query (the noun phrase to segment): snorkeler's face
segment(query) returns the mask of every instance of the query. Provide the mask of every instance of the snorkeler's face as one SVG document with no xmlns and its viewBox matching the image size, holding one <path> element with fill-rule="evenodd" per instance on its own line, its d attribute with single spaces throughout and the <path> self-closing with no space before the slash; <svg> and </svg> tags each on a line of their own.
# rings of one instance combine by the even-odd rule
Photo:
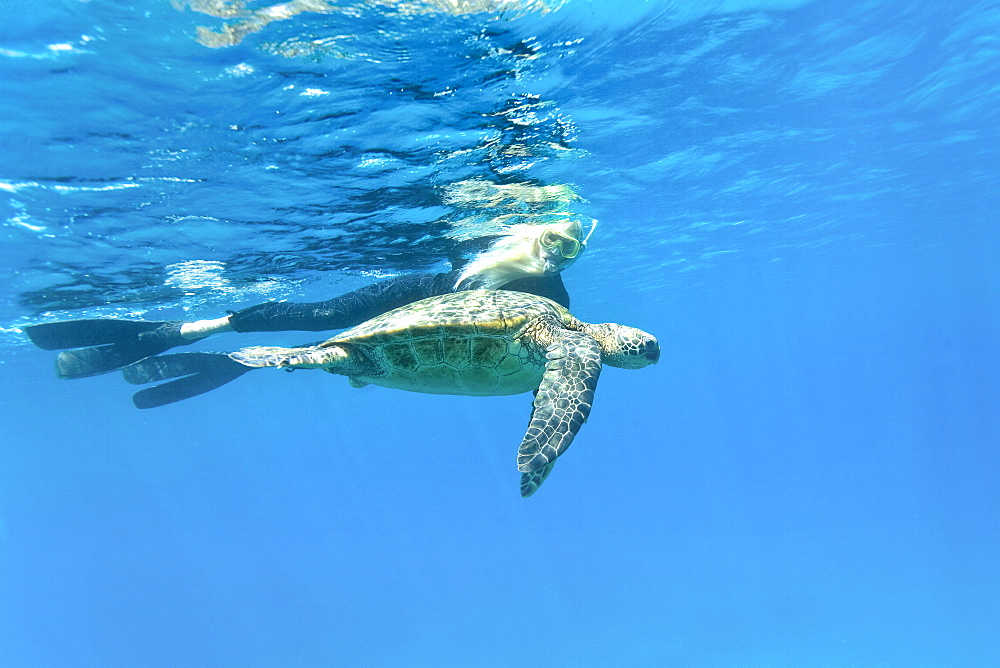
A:
<svg viewBox="0 0 1000 668">
<path fill-rule="evenodd" d="M 580 221 L 572 221 L 549 226 L 540 235 L 539 240 L 546 266 L 546 273 L 556 273 L 568 267 L 580 254 L 585 249 L 586 241 L 583 237 L 583 230 Z"/>
</svg>

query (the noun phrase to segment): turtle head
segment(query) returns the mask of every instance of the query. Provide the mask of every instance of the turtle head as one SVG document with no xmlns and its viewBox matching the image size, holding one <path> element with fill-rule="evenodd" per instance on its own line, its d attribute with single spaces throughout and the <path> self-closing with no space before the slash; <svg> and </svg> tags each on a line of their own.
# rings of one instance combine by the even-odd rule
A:
<svg viewBox="0 0 1000 668">
<path fill-rule="evenodd" d="M 602 360 L 604 364 L 619 368 L 636 369 L 657 363 L 660 355 L 660 348 L 656 337 L 640 329 L 614 323 L 585 324 L 583 330 L 598 342 L 602 350 Z"/>
</svg>

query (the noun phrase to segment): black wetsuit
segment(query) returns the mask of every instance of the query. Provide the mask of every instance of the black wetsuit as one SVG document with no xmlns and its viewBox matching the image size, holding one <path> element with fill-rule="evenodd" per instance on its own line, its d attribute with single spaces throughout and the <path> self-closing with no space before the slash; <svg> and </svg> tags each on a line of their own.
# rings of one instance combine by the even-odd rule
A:
<svg viewBox="0 0 1000 668">
<path fill-rule="evenodd" d="M 35 344 L 46 350 L 70 349 L 58 354 L 56 362 L 57 375 L 62 378 L 81 378 L 109 372 L 195 341 L 182 335 L 183 321 L 154 321 L 107 319 L 83 319 L 27 326 L 24 330 Z M 354 326 L 393 309 L 432 296 L 452 293 L 461 272 L 457 269 L 447 273 L 433 274 L 410 274 L 375 283 L 325 301 L 310 303 L 270 302 L 250 307 L 231 314 L 228 322 L 236 332 L 316 331 L 336 330 Z M 225 355 L 193 357 L 169 356 L 147 365 L 143 383 L 156 376 L 160 379 L 192 373 L 200 374 L 199 379 L 167 384 L 169 388 L 145 391 L 144 405 L 158 405 L 210 389 L 245 372 L 248 368 L 234 363 Z M 507 284 L 500 289 L 521 291 L 550 298 L 568 308 L 569 297 L 559 275 L 518 279 Z"/>
<path fill-rule="evenodd" d="M 374 283 L 325 301 L 308 303 L 268 302 L 237 311 L 230 315 L 229 323 L 236 332 L 297 331 L 324 331 L 351 327 L 390 310 L 425 298 L 455 292 L 455 284 L 461 273 L 459 269 L 447 273 L 431 274 L 409 274 Z M 569 297 L 560 275 L 524 278 L 508 283 L 499 289 L 525 292 L 549 298 L 568 308 Z"/>
</svg>

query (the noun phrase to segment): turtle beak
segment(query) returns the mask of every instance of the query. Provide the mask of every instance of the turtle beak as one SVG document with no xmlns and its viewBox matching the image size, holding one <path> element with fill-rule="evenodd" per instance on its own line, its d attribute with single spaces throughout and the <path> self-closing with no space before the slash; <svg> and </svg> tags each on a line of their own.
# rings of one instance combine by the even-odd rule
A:
<svg viewBox="0 0 1000 668">
<path fill-rule="evenodd" d="M 656 339 L 652 339 L 646 341 L 643 345 L 640 354 L 644 359 L 648 360 L 648 364 L 655 364 L 659 361 L 660 355 L 660 348 Z"/>
</svg>

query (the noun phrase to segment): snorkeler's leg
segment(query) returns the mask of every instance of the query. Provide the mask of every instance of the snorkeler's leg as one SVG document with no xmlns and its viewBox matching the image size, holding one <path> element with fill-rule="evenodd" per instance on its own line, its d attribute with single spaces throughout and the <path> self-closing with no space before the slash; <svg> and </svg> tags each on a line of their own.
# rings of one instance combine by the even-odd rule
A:
<svg viewBox="0 0 1000 668">
<path fill-rule="evenodd" d="M 398 307 L 429 297 L 452 292 L 457 272 L 443 274 L 407 274 L 374 283 L 325 301 L 309 303 L 269 302 L 237 311 L 229 316 L 229 325 L 238 332 L 289 331 L 320 331 L 341 329 L 353 326 Z"/>
<path fill-rule="evenodd" d="M 35 345 L 47 350 L 74 348 L 60 353 L 56 360 L 56 372 L 59 377 L 65 379 L 81 378 L 109 372 L 146 357 L 161 353 L 171 348 L 189 344 L 211 333 L 210 328 L 203 326 L 192 328 L 191 324 L 178 321 L 149 321 L 114 319 L 82 319 L 26 326 L 25 332 Z M 215 321 L 220 331 L 226 324 Z"/>
<path fill-rule="evenodd" d="M 47 350 L 72 348 L 57 355 L 56 372 L 61 379 L 75 379 L 107 373 L 140 360 L 221 332 L 320 331 L 350 327 L 380 314 L 420 299 L 451 291 L 456 277 L 452 274 L 409 274 L 378 282 L 323 302 L 307 303 L 270 302 L 247 308 L 222 318 L 187 323 L 179 321 L 148 321 L 113 319 L 88 319 L 39 324 L 26 327 L 25 332 L 36 345 Z"/>
</svg>

